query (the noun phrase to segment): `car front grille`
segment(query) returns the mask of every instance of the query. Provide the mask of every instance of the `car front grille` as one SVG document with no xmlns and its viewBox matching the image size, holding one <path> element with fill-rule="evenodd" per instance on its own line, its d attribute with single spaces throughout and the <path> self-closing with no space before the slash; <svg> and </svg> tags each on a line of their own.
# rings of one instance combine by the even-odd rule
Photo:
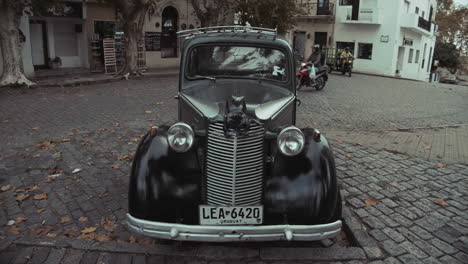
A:
<svg viewBox="0 0 468 264">
<path fill-rule="evenodd" d="M 260 125 L 252 125 L 246 135 L 241 137 L 226 138 L 223 128 L 223 123 L 218 122 L 209 125 L 208 134 L 208 142 L 206 162 L 206 170 L 207 176 L 206 191 L 207 203 L 210 205 L 257 205 L 261 204 L 263 180 L 264 148 L 264 128 Z"/>
</svg>

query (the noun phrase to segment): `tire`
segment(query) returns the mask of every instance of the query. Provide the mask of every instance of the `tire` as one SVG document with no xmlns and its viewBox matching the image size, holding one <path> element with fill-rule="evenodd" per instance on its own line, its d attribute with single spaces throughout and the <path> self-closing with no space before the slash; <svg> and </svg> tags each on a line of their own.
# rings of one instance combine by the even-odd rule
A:
<svg viewBox="0 0 468 264">
<path fill-rule="evenodd" d="M 322 90 L 325 86 L 326 82 L 323 77 L 319 77 L 316 81 L 317 83 L 316 87 L 315 87 L 317 91 L 318 91 Z"/>
<path fill-rule="evenodd" d="M 349 77 L 353 76 L 352 75 L 352 71 L 350 67 L 349 69 Z"/>
<path fill-rule="evenodd" d="M 345 75 L 346 73 L 346 69 L 343 65 L 341 72 L 342 72 L 342 75 Z"/>
</svg>

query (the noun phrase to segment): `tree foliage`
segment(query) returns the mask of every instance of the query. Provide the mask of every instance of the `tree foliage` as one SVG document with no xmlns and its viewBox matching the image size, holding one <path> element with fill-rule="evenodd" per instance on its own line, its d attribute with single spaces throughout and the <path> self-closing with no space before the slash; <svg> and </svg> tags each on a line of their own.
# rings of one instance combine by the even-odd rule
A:
<svg viewBox="0 0 468 264">
<path fill-rule="evenodd" d="M 295 20 L 294 16 L 301 12 L 297 6 L 295 0 L 236 0 L 236 7 L 235 11 L 239 14 L 239 23 L 244 25 L 248 23 L 252 26 L 270 28 L 277 28 L 278 32 L 284 33 L 295 25 Z"/>
<path fill-rule="evenodd" d="M 230 18 L 234 19 L 231 14 L 233 7 L 234 9 L 235 0 L 221 0 L 223 1 L 215 0 L 189 0 L 195 12 L 195 14 L 200 21 L 201 27 L 218 26 L 226 25 L 234 23 L 233 21 L 229 21 Z"/>
<path fill-rule="evenodd" d="M 447 68 L 452 72 L 455 72 L 457 68 L 461 65 L 461 62 L 459 58 L 460 57 L 460 53 L 456 46 L 454 44 L 450 43 L 437 42 L 435 47 L 434 54 L 434 59 L 439 60 L 439 66 Z"/>
<path fill-rule="evenodd" d="M 438 0 L 438 8 L 436 16 L 436 22 L 439 28 L 439 33 L 438 42 L 445 43 L 453 43 L 459 48 L 461 53 L 468 56 L 468 6 L 460 6 L 454 5 L 453 0 Z"/>
</svg>

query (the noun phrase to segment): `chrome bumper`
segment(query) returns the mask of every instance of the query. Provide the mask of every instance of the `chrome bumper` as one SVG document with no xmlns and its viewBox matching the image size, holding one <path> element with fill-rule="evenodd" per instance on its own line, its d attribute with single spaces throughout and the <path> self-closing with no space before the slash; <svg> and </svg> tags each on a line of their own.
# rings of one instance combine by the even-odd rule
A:
<svg viewBox="0 0 468 264">
<path fill-rule="evenodd" d="M 340 220 L 329 224 L 313 225 L 275 225 L 253 226 L 213 226 L 189 225 L 159 222 L 150 221 L 139 219 L 127 214 L 127 223 L 130 229 L 135 232 L 143 235 L 165 239 L 192 241 L 215 242 L 250 241 L 262 241 L 285 240 L 310 241 L 319 240 L 336 237 L 340 233 L 342 224 Z"/>
</svg>

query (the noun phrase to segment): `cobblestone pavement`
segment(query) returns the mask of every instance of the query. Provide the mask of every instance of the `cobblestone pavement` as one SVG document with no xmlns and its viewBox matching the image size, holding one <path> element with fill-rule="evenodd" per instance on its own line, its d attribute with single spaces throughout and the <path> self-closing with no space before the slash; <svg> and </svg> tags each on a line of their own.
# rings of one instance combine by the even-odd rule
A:
<svg viewBox="0 0 468 264">
<path fill-rule="evenodd" d="M 426 128 L 401 131 L 370 131 L 348 130 L 328 130 L 326 136 L 334 139 L 347 141 L 364 145 L 371 146 L 375 148 L 388 150 L 422 158 L 428 160 L 436 160 L 442 163 L 459 163 L 468 164 L 468 125 L 460 125 L 456 126 L 450 126 L 435 128 Z"/>
<path fill-rule="evenodd" d="M 12 89 L 0 91 L 0 125 L 2 137 L 0 141 L 0 209 L 0 237 L 5 240 L 18 236 L 24 239 L 7 247 L 0 255 L 1 263 L 69 263 L 115 263 L 143 263 L 168 262 L 231 263 L 223 259 L 233 257 L 237 261 L 257 263 L 297 263 L 298 258 L 307 257 L 310 251 L 291 251 L 265 250 L 256 245 L 239 248 L 224 245 L 224 251 L 217 247 L 207 249 L 204 255 L 183 255 L 174 243 L 168 243 L 130 235 L 122 224 L 126 211 L 128 176 L 131 160 L 140 137 L 146 132 L 149 125 L 174 120 L 176 110 L 174 97 L 176 82 L 171 78 L 123 82 L 78 88 L 53 88 L 21 91 Z M 467 187 L 468 166 L 456 163 L 444 164 L 339 141 L 332 141 L 336 156 L 338 173 L 346 203 L 364 224 L 368 233 L 377 240 L 387 263 L 466 263 L 468 254 Z M 105 243 L 122 243 L 129 246 L 162 243 L 173 251 L 117 253 L 119 248 Z M 74 241 L 102 241 L 99 245 L 91 244 L 86 247 L 73 247 L 47 246 L 47 242 L 23 243 L 35 238 L 45 239 L 64 238 Z M 381 251 L 356 251 L 354 256 L 343 259 L 356 263 L 366 262 Z M 304 111 L 313 107 L 313 101 L 331 95 L 311 92 L 304 96 Z M 459 107 L 459 97 L 446 92 L 435 95 L 453 99 L 451 107 Z M 329 85 L 339 83 L 341 75 L 333 78 Z M 346 127 L 349 121 L 340 121 L 336 125 Z M 459 112 L 451 121 L 456 123 L 461 117 Z M 229 255 L 216 255 L 218 252 L 236 252 Z M 442 122 L 439 116 L 434 116 L 433 122 Z M 308 124 L 312 120 L 302 119 L 301 124 Z M 369 112 L 369 118 L 381 118 Z M 95 248 L 103 246 L 106 250 L 100 251 Z M 211 253 L 219 257 L 208 258 Z M 299 112 L 299 119 L 306 114 Z M 356 127 L 363 126 L 357 120 Z M 399 124 L 406 122 L 404 116 Z"/>
</svg>

